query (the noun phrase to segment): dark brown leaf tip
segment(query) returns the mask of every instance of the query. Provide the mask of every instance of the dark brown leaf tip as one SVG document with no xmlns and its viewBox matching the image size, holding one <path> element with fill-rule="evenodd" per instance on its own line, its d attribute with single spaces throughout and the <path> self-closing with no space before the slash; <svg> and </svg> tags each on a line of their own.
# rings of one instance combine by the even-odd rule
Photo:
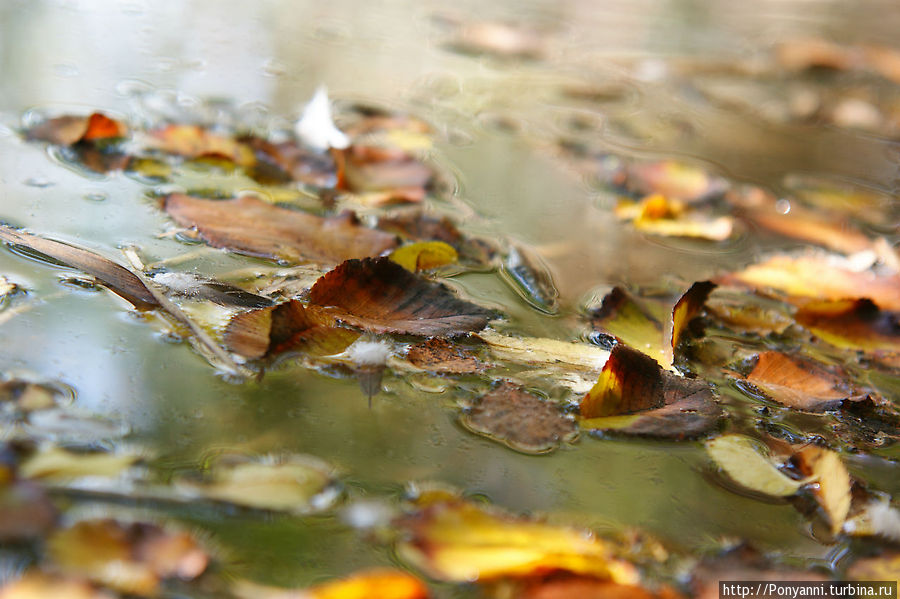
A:
<svg viewBox="0 0 900 599">
<path fill-rule="evenodd" d="M 320 278 L 311 289 L 309 295 L 310 306 L 354 326 L 377 333 L 388 332 L 427 336 L 446 336 L 481 330 L 494 315 L 492 311 L 456 297 L 450 290 L 441 284 L 429 281 L 408 271 L 386 257 L 347 260 Z"/>
</svg>

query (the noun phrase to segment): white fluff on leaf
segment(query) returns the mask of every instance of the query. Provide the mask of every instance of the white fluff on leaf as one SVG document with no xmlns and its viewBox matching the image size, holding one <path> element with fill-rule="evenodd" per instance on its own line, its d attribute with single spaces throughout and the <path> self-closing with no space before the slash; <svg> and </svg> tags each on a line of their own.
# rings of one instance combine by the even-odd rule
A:
<svg viewBox="0 0 900 599">
<path fill-rule="evenodd" d="M 348 136 L 336 127 L 333 121 L 330 101 L 325 86 L 320 86 L 306 106 L 295 126 L 295 131 L 301 142 L 313 149 L 324 152 L 330 148 L 345 149 L 351 144 Z"/>
<path fill-rule="evenodd" d="M 384 366 L 391 352 L 391 348 L 387 343 L 379 341 L 358 340 L 348 348 L 347 355 L 352 362 L 358 367 L 371 367 Z"/>
</svg>

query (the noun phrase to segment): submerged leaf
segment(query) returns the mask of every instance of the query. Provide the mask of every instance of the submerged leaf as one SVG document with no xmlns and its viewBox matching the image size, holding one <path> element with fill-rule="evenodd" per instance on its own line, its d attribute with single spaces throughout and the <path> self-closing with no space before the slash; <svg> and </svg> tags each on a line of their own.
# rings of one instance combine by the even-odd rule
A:
<svg viewBox="0 0 900 599">
<path fill-rule="evenodd" d="M 367 258 L 362 260 L 348 260 L 320 278 L 309 292 L 310 307 L 323 314 L 369 331 L 403 333 L 417 335 L 455 335 L 484 328 L 493 315 L 492 311 L 455 297 L 450 290 L 440 284 L 428 281 L 410 272 L 387 258 Z"/>
<path fill-rule="evenodd" d="M 389 256 L 391 260 L 412 272 L 427 270 L 455 263 L 458 259 L 458 254 L 452 246 L 440 241 L 430 241 L 410 244 L 394 250 Z"/>
<path fill-rule="evenodd" d="M 377 255 L 396 246 L 396 237 L 361 226 L 351 214 L 325 218 L 275 206 L 255 198 L 246 196 L 228 200 L 210 200 L 179 194 L 170 194 L 163 199 L 163 208 L 182 226 L 195 228 L 211 246 L 229 249 L 250 255 L 296 262 L 306 260 L 332 262 Z"/>
<path fill-rule="evenodd" d="M 713 217 L 703 214 L 679 201 L 670 199 L 660 194 L 653 194 L 636 203 L 624 199 L 616 206 L 615 213 L 621 220 L 631 220 L 635 229 L 646 233 L 663 236 L 700 238 L 715 241 L 724 241 L 731 236 L 733 229 L 733 219 L 728 216 Z"/>
<path fill-rule="evenodd" d="M 557 313 L 559 293 L 549 269 L 538 256 L 528 251 L 523 247 L 512 245 L 503 264 L 502 272 L 512 282 L 514 287 L 525 300 L 533 307 L 544 313 L 551 314 Z"/>
<path fill-rule="evenodd" d="M 157 306 L 157 301 L 140 279 L 127 269 L 95 253 L 63 243 L 29 234 L 0 224 L 0 239 L 10 244 L 30 249 L 95 277 L 116 293 L 139 308 L 148 308 Z"/>
<path fill-rule="evenodd" d="M 347 186 L 351 191 L 360 192 L 416 188 L 426 188 L 433 176 L 432 169 L 403 150 L 369 146 L 354 145 L 345 151 L 346 161 L 346 176 Z"/>
<path fill-rule="evenodd" d="M 168 578 L 193 579 L 203 573 L 209 561 L 208 555 L 187 533 L 166 531 L 152 524 L 141 523 L 125 524 L 111 519 L 82 521 L 49 537 L 46 551 L 62 572 L 87 578 L 123 592 L 144 596 L 151 596 L 157 593 L 163 580 Z"/>
<path fill-rule="evenodd" d="M 485 367 L 473 353 L 461 347 L 446 339 L 438 337 L 433 337 L 422 343 L 410 347 L 407 352 L 407 358 L 411 364 L 424 370 L 455 374 L 461 374 L 478 372 Z"/>
<path fill-rule="evenodd" d="M 273 301 L 268 298 L 254 294 L 235 286 L 212 280 L 204 279 L 188 273 L 164 272 L 154 276 L 152 280 L 167 287 L 174 292 L 187 297 L 199 300 L 208 300 L 224 306 L 234 306 L 248 308 L 261 308 L 273 305 Z"/>
<path fill-rule="evenodd" d="M 232 318 L 225 329 L 224 342 L 226 348 L 249 359 L 267 358 L 288 351 L 300 351 L 317 355 L 334 355 L 342 352 L 359 337 L 358 333 L 344 328 L 322 325 L 298 300 L 290 300 L 279 305 L 241 313 Z"/>
<path fill-rule="evenodd" d="M 821 507 L 833 534 L 840 532 L 849 513 L 851 502 L 851 480 L 848 472 L 837 453 L 831 450 L 815 446 L 809 446 L 799 450 L 794 454 L 793 458 L 799 469 L 805 476 L 813 477 L 818 481 L 813 493 L 815 498 Z"/>
<path fill-rule="evenodd" d="M 763 453 L 760 443 L 749 437 L 737 434 L 726 434 L 706 442 L 705 446 L 708 454 L 730 479 L 742 487 L 751 491 L 774 497 L 784 497 L 794 495 L 807 481 L 800 481 L 790 478 L 781 472 L 769 457 Z"/>
<path fill-rule="evenodd" d="M 808 361 L 801 363 L 782 353 L 773 351 L 760 353 L 756 364 L 746 380 L 765 392 L 772 400 L 787 406 L 803 410 L 820 411 L 836 406 L 839 401 L 851 395 L 842 379 Z"/>
<path fill-rule="evenodd" d="M 469 430 L 505 444 L 510 448 L 527 453 L 546 453 L 558 447 L 561 442 L 573 440 L 577 434 L 575 422 L 551 402 L 539 398 L 508 382 L 503 384 L 477 400 L 472 408 L 465 412 L 460 418 L 460 422 Z"/>
<path fill-rule="evenodd" d="M 477 337 L 483 340 L 490 348 L 492 354 L 498 358 L 531 365 L 561 364 L 569 368 L 591 372 L 598 372 L 608 360 L 610 353 L 598 346 L 586 343 L 570 342 L 547 338 L 515 337 L 500 334 L 489 329 L 478 333 Z"/>
<path fill-rule="evenodd" d="M 655 360 L 620 343 L 614 348 L 595 385 L 581 402 L 582 429 L 614 430 L 622 433 L 680 438 L 697 436 L 713 427 L 722 414 L 708 384 L 703 381 L 684 378 L 663 370 Z"/>
<path fill-rule="evenodd" d="M 167 153 L 174 154 L 193 159 L 208 157 L 219 157 L 224 158 L 240 166 L 252 166 L 255 162 L 255 157 L 253 151 L 245 145 L 232 138 L 213 133 L 198 125 L 179 125 L 173 124 L 150 133 L 150 146 Z"/>
<path fill-rule="evenodd" d="M 638 579 L 637 571 L 629 563 L 615 559 L 611 546 L 586 531 L 547 524 L 486 510 L 469 502 L 457 500 L 430 503 L 418 512 L 400 520 L 397 524 L 408 536 L 397 546 L 400 557 L 435 579 L 460 582 L 481 581 L 505 577 L 531 576 L 559 570 L 588 575 L 625 584 L 635 584 Z"/>
<path fill-rule="evenodd" d="M 64 482 L 72 479 L 91 476 L 115 477 L 136 463 L 140 457 L 134 455 L 109 453 L 105 452 L 77 453 L 58 447 L 46 447 L 31 456 L 21 464 L 20 471 L 21 475 L 28 478 Z"/>
</svg>

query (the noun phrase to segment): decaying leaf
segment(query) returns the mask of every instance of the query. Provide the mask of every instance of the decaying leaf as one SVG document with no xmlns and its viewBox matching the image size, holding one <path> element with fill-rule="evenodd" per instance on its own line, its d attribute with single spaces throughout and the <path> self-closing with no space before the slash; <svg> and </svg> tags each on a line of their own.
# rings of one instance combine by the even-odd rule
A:
<svg viewBox="0 0 900 599">
<path fill-rule="evenodd" d="M 487 263 L 494 254 L 494 249 L 482 240 L 466 239 L 450 218 L 430 216 L 419 210 L 415 210 L 379 217 L 377 226 L 379 230 L 394 233 L 405 239 L 416 241 L 442 241 L 455 248 L 461 259 L 468 259 L 480 263 Z"/>
<path fill-rule="evenodd" d="M 745 270 L 718 277 L 717 283 L 745 285 L 757 289 L 770 289 L 780 291 L 794 297 L 824 300 L 869 299 L 883 310 L 900 311 L 900 273 L 879 274 L 869 271 L 856 271 L 848 261 L 839 257 L 816 254 L 809 254 L 797 257 L 777 255 L 762 263 L 749 266 Z"/>
<path fill-rule="evenodd" d="M 461 415 L 460 422 L 469 430 L 500 442 L 517 451 L 536 454 L 549 452 L 558 447 L 560 443 L 573 440 L 577 435 L 577 428 L 574 421 L 562 412 L 559 407 L 528 392 L 516 385 L 504 381 L 500 386 L 478 399 L 471 408 Z"/>
<path fill-rule="evenodd" d="M 305 309 L 298 300 L 290 300 L 282 304 L 241 313 L 232 317 L 225 330 L 224 343 L 226 348 L 249 359 L 267 358 L 288 351 L 299 351 L 316 355 L 334 355 L 342 352 L 359 337 L 359 333 L 348 329 L 324 325 Z"/>
<path fill-rule="evenodd" d="M 842 400 L 853 394 L 843 379 L 829 372 L 824 368 L 809 361 L 799 361 L 781 352 L 767 351 L 759 354 L 756 365 L 746 379 L 761 390 L 774 401 L 790 407 L 812 411 L 820 411 L 834 407 Z"/>
<path fill-rule="evenodd" d="M 62 573 L 74 576 L 81 576 L 123 592 L 143 596 L 156 595 L 164 579 L 175 578 L 190 580 L 202 574 L 208 564 L 209 556 L 188 533 L 167 531 L 152 524 L 142 523 L 125 524 L 111 519 L 81 521 L 69 528 L 57 532 L 47 540 L 47 553 Z"/>
<path fill-rule="evenodd" d="M 658 194 L 665 197 L 690 202 L 702 200 L 723 192 L 727 186 L 725 180 L 711 175 L 701 168 L 678 162 L 665 160 L 651 163 L 637 163 L 627 166 L 624 172 L 624 180 L 619 183 L 633 193 L 644 196 Z"/>
<path fill-rule="evenodd" d="M 407 351 L 407 358 L 409 362 L 418 368 L 434 372 L 457 374 L 475 373 L 481 370 L 486 366 L 472 352 L 461 347 L 446 339 L 439 337 L 432 337 L 424 342 L 410 347 Z"/>
<path fill-rule="evenodd" d="M 837 347 L 870 352 L 900 352 L 900 312 L 882 310 L 869 299 L 858 299 L 804 303 L 794 315 L 796 321 L 820 338 Z"/>
<path fill-rule="evenodd" d="M 523 246 L 511 245 L 501 271 L 512 283 L 513 287 L 526 302 L 540 311 L 549 314 L 555 314 L 558 310 L 559 293 L 549 269 L 537 255 L 527 250 Z"/>
<path fill-rule="evenodd" d="M 581 371 L 598 372 L 608 360 L 610 352 L 588 343 L 570 342 L 545 338 L 514 337 L 501 334 L 491 329 L 477 333 L 477 337 L 487 343 L 493 355 L 498 359 L 509 360 L 523 364 L 539 365 L 558 364 Z"/>
<path fill-rule="evenodd" d="M 396 525 L 407 534 L 398 547 L 398 553 L 402 559 L 438 580 L 462 582 L 491 580 L 501 577 L 530 576 L 559 570 L 588 575 L 624 584 L 636 584 L 639 575 L 633 566 L 614 557 L 611 546 L 586 531 L 517 518 L 460 500 L 430 502 L 417 512 L 399 520 Z"/>
<path fill-rule="evenodd" d="M 337 180 L 336 164 L 331 154 L 315 152 L 302 146 L 293 140 L 288 140 L 276 143 L 255 136 L 242 136 L 237 140 L 253 150 L 256 156 L 256 162 L 247 168 L 247 174 L 261 184 L 282 184 L 292 181 L 296 181 L 320 187 L 333 187 Z"/>
<path fill-rule="evenodd" d="M 69 115 L 49 119 L 37 125 L 26 132 L 27 139 L 45 141 L 59 145 L 70 146 L 80 142 L 89 142 L 121 138 L 127 135 L 127 129 L 125 125 L 100 113 L 94 113 L 88 116 L 75 116 Z"/>
<path fill-rule="evenodd" d="M 157 306 L 158 302 L 139 278 L 123 267 L 92 252 L 63 243 L 29 234 L 0 224 L 0 239 L 7 243 L 29 249 L 49 257 L 54 260 L 87 273 L 95 277 L 116 293 L 139 308 L 149 308 Z"/>
<path fill-rule="evenodd" d="M 19 579 L 6 582 L 0 589 L 0 599 L 115 599 L 115 595 L 108 591 L 99 589 L 78 577 L 67 577 L 44 574 L 37 571 L 31 571 Z"/>
<path fill-rule="evenodd" d="M 43 448 L 33 455 L 24 460 L 20 467 L 20 474 L 27 478 L 56 482 L 66 482 L 73 479 L 92 476 L 113 477 L 124 472 L 139 460 L 139 456 L 124 453 L 120 454 L 105 452 L 77 453 L 63 448 L 52 446 Z"/>
<path fill-rule="evenodd" d="M 458 259 L 457 251 L 450 245 L 440 241 L 428 241 L 406 245 L 395 250 L 389 255 L 390 259 L 411 272 L 427 270 L 455 263 Z"/>
<path fill-rule="evenodd" d="M 429 593 L 423 582 L 408 573 L 399 570 L 383 569 L 375 569 L 356 573 L 348 577 L 323 583 L 304 589 L 280 589 L 243 581 L 238 582 L 234 591 L 239 599 L 428 599 Z"/>
<path fill-rule="evenodd" d="M 724 241 L 733 234 L 733 219 L 729 216 L 710 217 L 685 203 L 659 194 L 654 194 L 643 198 L 639 203 L 624 199 L 615 207 L 615 214 L 622 220 L 630 220 L 637 230 L 651 234 L 672 237 L 688 237 L 705 239 L 715 241 Z"/>
<path fill-rule="evenodd" d="M 831 450 L 815 446 L 809 446 L 799 450 L 794 454 L 793 459 L 801 473 L 808 477 L 813 477 L 817 480 L 817 484 L 814 488 L 813 493 L 824 514 L 833 534 L 840 532 L 848 515 L 851 503 L 850 475 L 837 453 Z"/>
<path fill-rule="evenodd" d="M 616 286 L 604 297 L 600 306 L 590 313 L 592 328 L 614 335 L 619 341 L 641 351 L 657 360 L 661 364 L 671 364 L 671 358 L 663 341 L 663 324 L 642 305 L 621 287 Z"/>
<path fill-rule="evenodd" d="M 152 280 L 167 287 L 177 294 L 197 300 L 208 300 L 221 305 L 248 308 L 261 308 L 273 305 L 273 301 L 268 298 L 252 293 L 238 287 L 217 281 L 202 278 L 188 273 L 163 272 L 155 275 Z"/>
<path fill-rule="evenodd" d="M 733 481 L 745 489 L 771 497 L 784 497 L 794 495 L 804 485 L 811 481 L 792 479 L 779 470 L 761 443 L 749 437 L 738 434 L 726 434 L 705 442 L 706 450 L 717 466 Z"/>
<path fill-rule="evenodd" d="M 187 491 L 214 500 L 252 508 L 275 510 L 301 514 L 326 508 L 337 497 L 333 487 L 334 480 L 330 468 L 318 460 L 304 456 L 288 456 L 277 461 L 271 460 L 263 461 L 232 455 L 220 458 L 206 474 L 206 479 L 200 482 L 186 479 L 181 480 L 178 484 Z"/>
<path fill-rule="evenodd" d="M 711 429 L 722 415 L 707 382 L 683 378 L 663 370 L 656 361 L 638 351 L 621 344 L 614 348 L 595 385 L 581 402 L 582 428 L 615 431 L 631 434 L 681 438 L 696 436 Z"/>
<path fill-rule="evenodd" d="M 455 335 L 484 328 L 493 315 L 491 311 L 456 297 L 443 285 L 429 281 L 408 271 L 387 257 L 346 261 L 320 278 L 309 292 L 310 308 L 314 307 L 320 313 L 372 332 L 389 332 L 428 336 L 435 335 Z"/>
<path fill-rule="evenodd" d="M 193 159 L 207 157 L 213 158 L 217 157 L 229 160 L 240 166 L 252 166 L 255 161 L 254 153 L 250 148 L 231 137 L 213 133 L 198 125 L 181 125 L 173 124 L 158 130 L 150 132 L 149 146 L 167 153 L 178 155 Z"/>
<path fill-rule="evenodd" d="M 325 218 L 275 206 L 250 196 L 227 200 L 209 200 L 181 194 L 170 194 L 163 199 L 163 208 L 182 226 L 196 228 L 205 241 L 214 247 L 225 248 L 250 255 L 293 262 L 304 261 L 339 262 L 347 259 L 378 255 L 396 246 L 396 238 L 392 235 L 360 226 L 351 213 Z"/>
<path fill-rule="evenodd" d="M 426 188 L 433 176 L 433 170 L 422 162 L 401 149 L 370 146 L 354 145 L 344 152 L 346 159 L 346 182 L 349 190 L 359 192 L 397 189 Z"/>
<path fill-rule="evenodd" d="M 671 348 L 674 354 L 690 322 L 701 310 L 710 294 L 717 286 L 709 281 L 694 282 L 673 307 L 672 315 Z"/>
</svg>

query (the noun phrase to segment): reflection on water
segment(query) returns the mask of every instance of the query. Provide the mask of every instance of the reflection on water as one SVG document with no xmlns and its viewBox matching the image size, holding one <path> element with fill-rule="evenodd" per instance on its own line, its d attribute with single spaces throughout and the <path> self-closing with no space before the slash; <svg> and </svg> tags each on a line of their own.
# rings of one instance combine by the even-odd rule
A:
<svg viewBox="0 0 900 599">
<path fill-rule="evenodd" d="M 762 248 L 746 236 L 714 253 L 688 242 L 654 242 L 618 224 L 589 182 L 567 171 L 549 148 L 562 133 L 584 137 L 605 150 L 640 156 L 678 156 L 734 178 L 780 189 L 787 174 L 830 174 L 843 182 L 887 193 L 899 187 L 897 149 L 875 137 L 845 130 L 773 125 L 758 115 L 736 113 L 701 97 L 659 57 L 753 58 L 783 37 L 812 33 L 893 42 L 900 18 L 890 3 L 867 2 L 846 15 L 840 2 L 571 2 L 457 3 L 395 2 L 372 8 L 353 1 L 241 3 L 206 0 L 178 3 L 13 0 L 0 7 L 1 121 L 14 128 L 25 109 L 102 108 L 152 122 L 192 114 L 218 119 L 216 104 L 197 100 L 216 96 L 233 100 L 252 123 L 286 124 L 315 86 L 324 82 L 341 102 L 360 100 L 419 113 L 442 133 L 434 159 L 457 177 L 458 198 L 478 216 L 469 232 L 530 244 L 549 263 L 560 289 L 562 314 L 552 318 L 531 309 L 494 276 L 470 273 L 452 283 L 476 301 L 506 306 L 512 323 L 529 334 L 572 338 L 573 318 L 586 294 L 615 285 L 701 280 L 722 267 L 745 263 Z M 28 288 L 38 302 L 32 309 L 2 324 L 1 368 L 73 386 L 79 407 L 123 420 L 160 460 L 163 470 L 193 467 L 211 453 L 229 448 L 258 453 L 300 452 L 322 457 L 340 470 L 352 497 L 397 497 L 407 481 L 439 479 L 518 511 L 554 512 L 595 527 L 639 526 L 689 549 L 702 548 L 717 538 L 751 536 L 764 547 L 784 547 L 799 556 L 821 556 L 825 549 L 806 536 L 802 519 L 790 506 L 755 502 L 714 487 L 701 475 L 706 461 L 698 445 L 584 439 L 549 457 L 528 457 L 466 433 L 455 421 L 455 400 L 466 395 L 465 387 L 432 393 L 390 376 L 370 411 L 352 379 L 332 378 L 288 363 L 259 381 L 236 386 L 216 376 L 188 345 L 165 342 L 160 321 L 132 314 L 112 295 L 60 286 L 54 268 L 37 268 L 25 258 L 0 251 L 0 273 Z M 122 244 L 138 244 L 146 256 L 166 258 L 192 249 L 158 236 L 169 222 L 143 197 L 148 187 L 123 175 L 94 180 L 50 164 L 40 148 L 4 134 L 0 138 L 0 219 L 88 247 L 118 261 Z M 262 522 L 179 514 L 180 518 L 212 530 L 245 575 L 275 583 L 300 584 L 365 566 L 390 563 L 390 556 L 375 551 L 330 518 Z M 448 53 L 440 45 L 470 16 L 518 20 L 549 34 L 543 62 L 516 62 Z M 573 111 L 557 92 L 569 84 L 614 90 L 603 112 L 589 102 Z M 210 251 L 201 265 L 207 273 L 237 269 L 247 261 Z M 582 114 L 576 128 L 565 114 Z"/>
</svg>

